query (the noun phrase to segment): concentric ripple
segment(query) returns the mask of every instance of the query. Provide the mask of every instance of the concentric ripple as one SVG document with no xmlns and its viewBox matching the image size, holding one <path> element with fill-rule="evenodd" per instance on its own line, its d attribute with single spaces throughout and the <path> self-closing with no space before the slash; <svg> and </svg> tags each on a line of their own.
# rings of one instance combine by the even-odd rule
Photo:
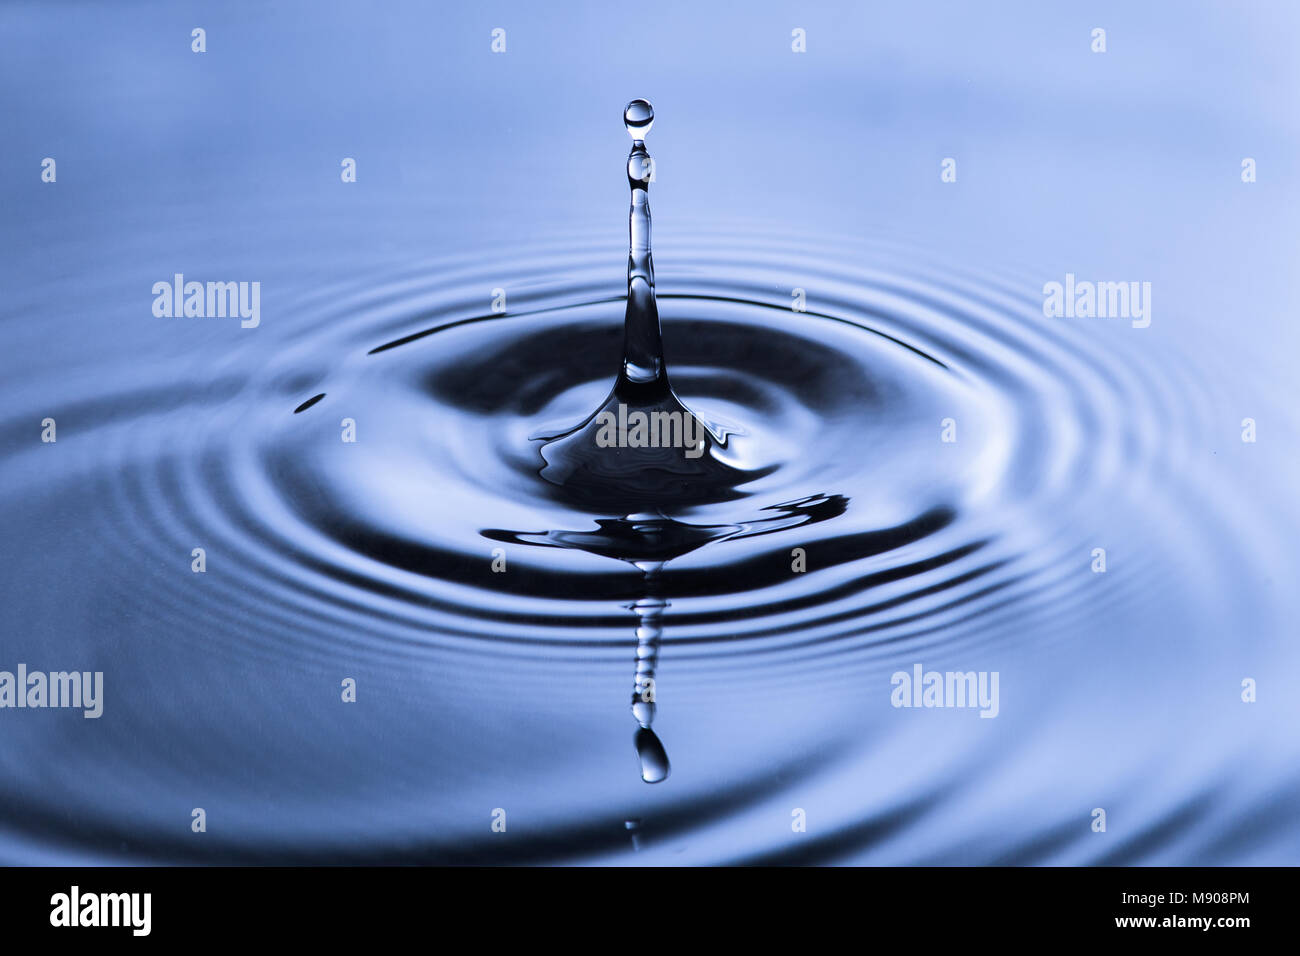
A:
<svg viewBox="0 0 1300 956">
<path fill-rule="evenodd" d="M 1252 600 L 1268 521 L 1200 461 L 1186 414 L 1210 401 L 1175 361 L 1149 362 L 1131 331 L 1044 320 L 1034 277 L 970 268 L 895 244 L 695 233 L 660 240 L 659 307 L 675 389 L 688 406 L 731 432 L 733 463 L 756 476 L 729 500 L 635 516 L 576 509 L 541 478 L 537 434 L 571 425 L 600 403 L 618 366 L 624 297 L 606 245 L 577 239 L 538 249 L 470 252 L 386 274 L 357 275 L 300 298 L 273 350 L 243 342 L 204 370 L 138 384 L 126 373 L 65 382 L 53 407 L 66 426 L 55 458 L 21 438 L 52 404 L 49 395 L 13 394 L 5 427 L 7 494 L 77 529 L 78 549 L 35 518 L 14 528 L 44 543 L 32 573 L 58 574 L 75 555 L 107 570 L 82 622 L 130 620 L 133 637 L 112 651 L 87 640 L 88 652 L 137 681 L 164 660 L 190 675 L 134 702 L 97 746 L 124 758 L 117 779 L 63 778 L 54 809 L 31 817 L 24 835 L 52 860 L 64 852 L 123 858 L 619 860 L 631 853 L 622 819 L 646 818 L 642 843 L 695 860 L 925 859 L 951 835 L 928 824 L 952 796 L 943 781 L 898 775 L 862 806 L 843 802 L 869 738 L 873 760 L 897 768 L 925 741 L 879 706 L 889 672 L 916 661 L 1013 671 L 1079 653 L 1083 620 L 1160 619 L 1180 631 L 1182 651 L 1213 642 L 1192 623 Z M 625 706 L 647 563 L 660 564 L 659 722 L 677 774 L 656 799 L 628 791 Z M 781 816 L 816 793 L 840 819 L 836 839 L 783 850 Z M 1027 863 L 1077 851 L 1053 815 L 1029 817 L 1007 858 Z M 228 822 L 198 851 L 158 808 L 194 805 L 197 780 Z M 477 807 L 519 805 L 528 837 L 493 845 Z M 384 705 L 348 724 L 332 703 L 342 675 Z M 735 831 L 775 814 L 771 835 L 738 853 Z M 5 800 L 30 809 L 43 798 L 10 775 Z M 562 767 L 541 757 L 537 734 L 550 735 L 572 754 Z M 186 717 L 202 694 L 226 694 L 240 705 Z M 1093 547 L 1125 565 L 1123 575 L 1088 572 Z M 50 744 L 39 728 L 14 744 L 15 761 Z M 209 735 L 203 758 L 173 752 L 188 733 Z M 586 781 L 585 794 L 548 800 L 555 779 Z M 978 762 L 990 744 L 963 731 L 964 763 Z M 210 564 L 201 580 L 184 565 L 199 546 Z M 91 787 L 108 794 L 98 815 L 81 804 Z M 506 312 L 490 309 L 495 287 L 507 290 Z M 71 833 L 61 821 L 75 809 L 87 822 Z M 247 800 L 249 788 L 264 787 L 270 804 Z M 38 606 L 14 612 L 39 622 Z"/>
</svg>

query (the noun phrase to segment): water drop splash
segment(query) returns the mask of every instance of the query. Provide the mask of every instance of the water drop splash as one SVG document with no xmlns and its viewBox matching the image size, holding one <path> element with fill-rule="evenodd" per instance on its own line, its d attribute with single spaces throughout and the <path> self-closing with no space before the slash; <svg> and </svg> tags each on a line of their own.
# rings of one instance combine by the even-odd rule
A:
<svg viewBox="0 0 1300 956">
<path fill-rule="evenodd" d="M 655 294 L 648 193 L 655 169 L 643 140 L 655 120 L 652 106 L 640 98 L 627 105 L 623 120 L 634 142 L 626 166 L 631 199 L 623 361 L 605 403 L 580 423 L 554 436 L 539 435 L 544 466 L 538 473 L 564 498 L 594 517 L 596 529 L 525 532 L 486 528 L 479 533 L 498 541 L 583 551 L 627 562 L 643 573 L 642 598 L 626 606 L 636 617 L 635 676 L 630 709 L 637 724 L 634 740 L 644 782 L 659 783 L 668 778 L 671 766 L 664 747 L 652 726 L 657 711 L 655 677 L 667 603 L 660 590 L 660 572 L 667 562 L 716 541 L 767 534 L 839 516 L 848 504 L 841 496 L 816 495 L 765 507 L 743 522 L 692 522 L 674 519 L 669 512 L 745 497 L 738 487 L 772 471 L 776 466 L 743 470 L 735 465 L 733 439 L 742 434 L 705 422 L 679 400 L 670 385 Z M 653 441 L 634 440 L 637 415 L 649 425 Z M 654 422 L 667 423 L 665 431 L 655 430 Z"/>
<path fill-rule="evenodd" d="M 558 434 L 534 436 L 543 440 L 541 477 L 562 490 L 562 496 L 588 509 L 623 515 L 642 511 L 684 507 L 740 497 L 738 487 L 767 473 L 767 469 L 740 469 L 731 445 L 735 433 L 695 415 L 675 394 L 669 381 L 655 291 L 648 190 L 656 169 L 643 140 L 654 122 L 652 104 L 637 98 L 624 109 L 624 123 L 633 141 L 626 168 L 630 193 L 627 291 L 622 362 L 610 394 L 599 408 L 577 425 Z"/>
</svg>

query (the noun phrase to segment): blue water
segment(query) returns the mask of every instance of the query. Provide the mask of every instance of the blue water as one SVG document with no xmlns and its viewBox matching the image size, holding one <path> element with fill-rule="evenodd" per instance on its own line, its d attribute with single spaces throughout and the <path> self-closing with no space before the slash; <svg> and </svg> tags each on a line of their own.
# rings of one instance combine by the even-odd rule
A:
<svg viewBox="0 0 1300 956">
<path fill-rule="evenodd" d="M 338 862 L 1254 864 L 1298 862 L 1300 783 L 1296 408 L 1297 11 L 1291 5 L 1031 4 L 659 5 L 630 19 L 621 7 L 276 4 L 6 5 L 1 9 L 3 370 L 0 380 L 1 669 L 103 671 L 104 712 L 0 709 L 0 862 Z M 599 408 L 618 373 L 627 295 L 629 142 L 618 113 L 636 95 L 654 101 L 654 277 L 668 369 L 682 403 L 729 434 L 730 464 L 753 475 L 731 496 L 669 498 L 634 514 L 575 499 L 545 478 L 537 434 L 560 434 Z M 891 674 L 925 670 L 998 673 L 999 714 L 892 706 Z M 1043 316 L 1043 286 L 1065 278 L 1151 282 L 1151 320 Z M 260 320 L 155 316 L 154 283 L 186 280 L 260 282 Z M 649 669 L 670 776 L 647 787 L 628 700 Z"/>
</svg>

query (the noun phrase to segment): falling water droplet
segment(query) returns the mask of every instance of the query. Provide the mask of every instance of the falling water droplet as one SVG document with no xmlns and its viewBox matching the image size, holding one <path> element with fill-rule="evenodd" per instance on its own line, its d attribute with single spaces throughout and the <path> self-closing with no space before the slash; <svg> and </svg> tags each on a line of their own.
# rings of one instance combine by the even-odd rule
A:
<svg viewBox="0 0 1300 956">
<path fill-rule="evenodd" d="M 641 764 L 641 774 L 643 781 L 650 784 L 661 782 L 669 776 L 670 768 L 668 758 L 661 742 L 652 729 L 642 727 L 636 730 L 634 740 L 635 745 Z"/>
<path fill-rule="evenodd" d="M 628 103 L 624 111 L 624 120 L 626 128 L 634 140 L 643 140 L 645 136 L 653 125 L 654 115 L 653 107 L 647 100 L 638 98 Z"/>
</svg>

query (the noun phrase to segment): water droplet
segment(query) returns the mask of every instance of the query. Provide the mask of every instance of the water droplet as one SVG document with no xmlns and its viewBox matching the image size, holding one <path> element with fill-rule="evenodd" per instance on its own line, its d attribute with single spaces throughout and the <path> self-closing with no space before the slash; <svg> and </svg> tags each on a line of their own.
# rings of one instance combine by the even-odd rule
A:
<svg viewBox="0 0 1300 956">
<path fill-rule="evenodd" d="M 624 112 L 624 123 L 630 135 L 636 140 L 642 140 L 652 127 L 654 119 L 654 113 L 652 105 L 646 100 L 637 98 L 628 103 Z"/>
<path fill-rule="evenodd" d="M 656 734 L 651 729 L 642 727 L 637 729 L 634 740 L 636 749 L 641 763 L 641 777 L 647 783 L 657 783 L 666 780 L 670 772 L 670 764 L 666 753 Z"/>
</svg>

